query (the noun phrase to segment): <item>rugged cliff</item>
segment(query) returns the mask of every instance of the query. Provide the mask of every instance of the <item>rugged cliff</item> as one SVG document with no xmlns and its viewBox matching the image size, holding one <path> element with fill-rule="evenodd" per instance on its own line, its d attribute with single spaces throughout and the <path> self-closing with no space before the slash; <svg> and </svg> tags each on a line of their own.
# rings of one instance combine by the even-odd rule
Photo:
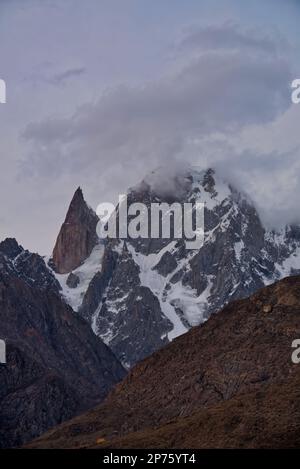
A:
<svg viewBox="0 0 300 469">
<path fill-rule="evenodd" d="M 78 267 L 91 253 L 97 242 L 96 227 L 98 222 L 98 218 L 91 208 L 85 202 L 81 188 L 77 188 L 72 200 L 67 213 L 66 218 L 62 226 L 53 251 L 53 262 L 55 269 L 58 273 L 67 273 Z"/>
<path fill-rule="evenodd" d="M 23 250 L 15 240 L 7 240 L 0 244 L 0 338 L 6 341 L 7 351 L 7 364 L 0 366 L 0 447 L 17 446 L 32 439 L 53 426 L 100 402 L 117 382 L 125 376 L 125 371 L 113 354 L 103 342 L 94 335 L 88 323 L 63 302 L 58 292 L 58 284 L 41 257 Z"/>
</svg>

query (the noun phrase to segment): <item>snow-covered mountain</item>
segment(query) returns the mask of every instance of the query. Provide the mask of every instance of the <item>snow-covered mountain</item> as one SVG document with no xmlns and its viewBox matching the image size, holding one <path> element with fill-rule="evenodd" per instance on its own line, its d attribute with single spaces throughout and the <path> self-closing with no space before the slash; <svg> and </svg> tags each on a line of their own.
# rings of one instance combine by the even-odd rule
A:
<svg viewBox="0 0 300 469">
<path fill-rule="evenodd" d="M 170 179 L 168 184 L 162 183 L 159 170 L 146 177 L 142 183 L 128 191 L 128 204 L 141 201 L 148 206 L 153 202 L 205 202 L 205 243 L 199 250 L 187 250 L 183 240 L 169 239 L 134 239 L 91 242 L 85 252 L 92 251 L 85 259 L 75 263 L 73 271 L 62 274 L 55 274 L 62 287 L 62 293 L 68 303 L 85 318 L 89 321 L 93 329 L 127 366 L 131 366 L 194 326 L 206 321 L 210 315 L 219 310 L 229 301 L 248 296 L 261 287 L 285 276 L 300 273 L 300 226 L 288 226 L 277 232 L 265 229 L 251 200 L 228 183 L 211 169 L 204 171 L 192 169 L 183 171 Z M 71 231 L 68 215 L 58 237 L 69 247 L 68 232 L 76 231 L 78 239 L 95 240 L 95 218 L 77 190 L 75 213 L 73 200 Z M 57 265 L 62 265 L 59 256 L 64 256 L 64 265 L 68 264 L 63 249 L 55 250 L 56 263 L 49 263 L 58 272 Z M 82 213 L 88 213 L 86 219 L 89 226 L 82 224 Z M 76 221 L 76 209 L 79 215 Z"/>
</svg>

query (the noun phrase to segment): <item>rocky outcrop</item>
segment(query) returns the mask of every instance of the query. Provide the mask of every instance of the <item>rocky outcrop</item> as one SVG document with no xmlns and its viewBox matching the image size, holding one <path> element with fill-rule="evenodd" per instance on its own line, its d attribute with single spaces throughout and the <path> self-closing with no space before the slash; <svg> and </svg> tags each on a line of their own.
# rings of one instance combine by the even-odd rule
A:
<svg viewBox="0 0 300 469">
<path fill-rule="evenodd" d="M 101 336 L 103 340 L 109 343 L 110 347 L 119 359 L 127 366 L 131 366 L 168 343 L 167 333 L 172 330 L 172 324 L 162 313 L 158 299 L 149 288 L 142 286 L 139 275 L 141 271 L 134 261 L 125 243 L 123 249 L 119 255 L 106 292 L 101 301 L 101 308 L 95 322 L 95 332 Z M 105 271 L 105 263 L 102 276 Z"/>
<path fill-rule="evenodd" d="M 300 425 L 299 402 L 299 365 L 293 365 L 291 358 L 293 340 L 300 336 L 300 277 L 290 277 L 263 289 L 250 298 L 233 302 L 202 325 L 194 328 L 134 367 L 126 378 L 115 388 L 104 402 L 95 409 L 54 429 L 30 446 L 40 448 L 63 447 L 99 447 L 103 448 L 132 447 L 196 448 L 207 447 L 284 447 L 287 443 L 290 448 L 299 446 Z"/>
<path fill-rule="evenodd" d="M 16 447 L 44 432 L 48 429 L 76 415 L 81 407 L 80 396 L 66 382 L 62 377 L 44 367 L 29 354 L 9 340 L 7 351 L 7 361 L 9 365 L 0 365 L 1 394 L 0 401 L 0 448 Z"/>
<path fill-rule="evenodd" d="M 68 277 L 66 281 L 66 285 L 70 288 L 75 288 L 79 285 L 80 281 L 79 277 L 75 274 L 72 272 L 71 272 Z"/>
<path fill-rule="evenodd" d="M 58 294 L 61 289 L 61 287 L 58 281 L 45 263 L 44 259 L 39 255 L 35 253 L 32 253 L 20 246 L 14 238 L 8 238 L 0 243 L 0 256 L 2 256 L 3 261 L 0 267 L 0 271 L 5 272 L 3 270 L 10 271 L 30 285 L 41 289 L 50 290 Z"/>
<path fill-rule="evenodd" d="M 15 259 L 23 250 L 23 249 L 17 242 L 14 238 L 6 238 L 4 241 L 0 242 L 0 252 L 6 256 L 10 259 Z"/>
<path fill-rule="evenodd" d="M 27 252 L 14 249 L 12 257 L 19 251 L 18 257 L 11 259 L 6 255 L 0 253 L 0 338 L 6 341 L 7 353 L 7 363 L 0 366 L 0 447 L 17 446 L 37 436 L 49 428 L 102 401 L 111 388 L 125 375 L 125 371 L 108 347 L 94 335 L 89 325 L 67 305 L 62 300 L 58 293 L 48 281 L 48 288 L 42 274 L 48 271 L 51 280 L 52 276 L 41 257 Z"/>
<path fill-rule="evenodd" d="M 97 242 L 96 226 L 99 220 L 95 213 L 85 202 L 81 188 L 77 188 L 72 200 L 67 213 L 66 218 L 62 226 L 53 251 L 53 257 L 52 261 L 56 271 L 61 274 L 68 273 L 80 266 L 85 259 L 90 255 Z"/>
<path fill-rule="evenodd" d="M 93 316 L 98 307 L 99 310 L 102 304 L 102 300 L 105 300 L 105 293 L 111 280 L 116 264 L 118 257 L 117 253 L 110 249 L 106 249 L 103 256 L 101 264 L 101 270 L 96 273 L 88 286 L 87 290 L 84 295 L 82 303 L 79 309 L 79 314 L 91 323 Z"/>
</svg>

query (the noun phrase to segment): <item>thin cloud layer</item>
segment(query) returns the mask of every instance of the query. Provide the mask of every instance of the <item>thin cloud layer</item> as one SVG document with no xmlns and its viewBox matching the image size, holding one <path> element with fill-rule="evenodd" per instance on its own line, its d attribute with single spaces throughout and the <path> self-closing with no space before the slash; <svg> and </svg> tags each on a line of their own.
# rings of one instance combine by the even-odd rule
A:
<svg viewBox="0 0 300 469">
<path fill-rule="evenodd" d="M 215 24 L 204 27 L 192 27 L 182 38 L 178 45 L 179 50 L 187 51 L 191 49 L 196 51 L 223 50 L 227 49 L 236 50 L 241 50 L 258 53 L 260 51 L 265 54 L 272 55 L 277 55 L 289 48 L 287 41 L 281 35 L 277 29 L 272 33 L 263 33 L 258 28 L 246 29 L 243 30 L 239 25 L 230 21 L 220 24 Z"/>
<path fill-rule="evenodd" d="M 289 64 L 279 53 L 276 41 L 244 32 L 238 32 L 234 24 L 202 29 L 200 35 L 203 39 L 206 33 L 213 47 L 187 62 L 178 70 L 144 86 L 134 88 L 124 85 L 108 90 L 96 103 L 88 103 L 80 108 L 70 118 L 50 119 L 29 124 L 23 135 L 24 140 L 32 146 L 22 167 L 39 177 L 59 177 L 64 174 L 78 174 L 92 185 L 98 184 L 99 177 L 110 176 L 110 191 L 121 191 L 114 182 L 120 179 L 113 174 L 120 172 L 129 186 L 157 166 L 172 164 L 176 161 L 194 161 L 202 139 L 218 133 L 227 136 L 232 136 L 248 126 L 255 124 L 263 125 L 274 120 L 290 106 L 290 93 L 289 86 L 291 75 Z M 195 31 L 190 38 L 195 48 Z M 186 36 L 185 47 L 190 43 Z M 199 152 L 197 157 L 202 160 Z M 222 34 L 227 40 L 222 40 Z"/>
<path fill-rule="evenodd" d="M 68 69 L 62 72 L 55 75 L 51 78 L 50 79 L 50 83 L 57 85 L 65 84 L 69 79 L 83 75 L 86 71 L 87 70 L 83 67 L 76 67 L 78 68 L 74 68 Z"/>
</svg>

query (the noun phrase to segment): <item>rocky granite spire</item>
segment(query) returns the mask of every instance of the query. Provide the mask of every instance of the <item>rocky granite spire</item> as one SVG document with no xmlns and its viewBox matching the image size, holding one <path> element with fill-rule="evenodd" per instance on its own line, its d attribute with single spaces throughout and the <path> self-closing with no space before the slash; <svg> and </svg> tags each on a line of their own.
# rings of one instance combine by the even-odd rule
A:
<svg viewBox="0 0 300 469">
<path fill-rule="evenodd" d="M 57 272 L 62 274 L 70 272 L 78 267 L 91 253 L 97 241 L 96 227 L 99 219 L 95 213 L 85 202 L 80 186 L 76 191 L 69 207 L 66 217 L 59 234 L 53 252 L 53 263 Z"/>
</svg>

